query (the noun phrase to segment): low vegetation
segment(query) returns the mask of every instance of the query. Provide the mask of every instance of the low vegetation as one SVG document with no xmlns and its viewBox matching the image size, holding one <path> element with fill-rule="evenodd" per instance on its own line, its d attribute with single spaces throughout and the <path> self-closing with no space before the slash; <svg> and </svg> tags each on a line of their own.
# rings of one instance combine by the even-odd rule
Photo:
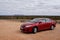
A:
<svg viewBox="0 0 60 40">
<path fill-rule="evenodd" d="M 60 16 L 0 16 L 0 19 L 29 19 L 38 18 L 42 17 L 40 18 L 50 18 L 56 20 L 60 20 Z"/>
</svg>

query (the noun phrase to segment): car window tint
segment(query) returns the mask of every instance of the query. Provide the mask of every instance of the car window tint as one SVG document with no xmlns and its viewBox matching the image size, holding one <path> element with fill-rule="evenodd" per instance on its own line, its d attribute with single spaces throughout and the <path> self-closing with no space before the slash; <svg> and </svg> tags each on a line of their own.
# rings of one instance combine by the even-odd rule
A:
<svg viewBox="0 0 60 40">
<path fill-rule="evenodd" d="M 50 19 L 46 19 L 46 22 L 51 22 L 51 20 Z"/>
<path fill-rule="evenodd" d="M 46 21 L 43 19 L 39 21 L 44 22 Z"/>
</svg>

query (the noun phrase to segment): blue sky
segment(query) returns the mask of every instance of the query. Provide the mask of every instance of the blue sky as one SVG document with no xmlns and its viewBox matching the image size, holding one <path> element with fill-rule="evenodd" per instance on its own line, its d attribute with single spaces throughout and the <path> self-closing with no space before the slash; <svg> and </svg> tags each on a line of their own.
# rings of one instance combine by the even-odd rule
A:
<svg viewBox="0 0 60 40">
<path fill-rule="evenodd" d="M 18 15 L 22 14 L 23 16 L 23 14 L 26 15 L 55 15 L 60 16 L 60 0 L 0 0 L 0 15 L 13 15 L 17 14 Z"/>
</svg>

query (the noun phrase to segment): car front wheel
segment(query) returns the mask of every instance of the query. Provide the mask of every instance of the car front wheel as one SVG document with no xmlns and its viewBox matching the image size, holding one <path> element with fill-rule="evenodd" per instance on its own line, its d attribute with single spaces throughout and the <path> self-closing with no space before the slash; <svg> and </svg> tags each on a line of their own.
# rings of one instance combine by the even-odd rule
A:
<svg viewBox="0 0 60 40">
<path fill-rule="evenodd" d="M 33 29 L 33 33 L 36 33 L 37 32 L 37 28 L 35 26 Z"/>
</svg>

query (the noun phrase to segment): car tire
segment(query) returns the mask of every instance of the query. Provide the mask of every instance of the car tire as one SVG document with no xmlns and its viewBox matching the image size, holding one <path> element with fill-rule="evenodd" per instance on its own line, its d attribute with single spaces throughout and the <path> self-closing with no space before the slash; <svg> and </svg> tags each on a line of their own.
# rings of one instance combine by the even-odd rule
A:
<svg viewBox="0 0 60 40">
<path fill-rule="evenodd" d="M 34 34 L 38 31 L 36 27 L 35 28 L 34 26 L 33 31 Z"/>
<path fill-rule="evenodd" d="M 55 27 L 53 25 L 49 28 L 52 30 L 54 30 Z"/>
</svg>

